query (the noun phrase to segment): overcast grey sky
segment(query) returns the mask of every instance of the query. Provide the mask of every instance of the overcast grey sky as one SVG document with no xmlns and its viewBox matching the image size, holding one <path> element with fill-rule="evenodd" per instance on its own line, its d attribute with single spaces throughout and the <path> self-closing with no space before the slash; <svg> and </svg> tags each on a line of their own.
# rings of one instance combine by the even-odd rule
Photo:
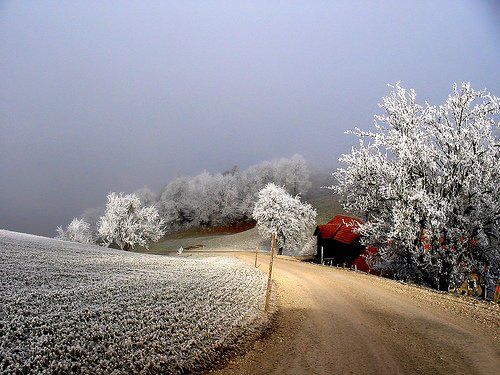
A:
<svg viewBox="0 0 500 375">
<path fill-rule="evenodd" d="M 485 88 L 500 96 L 500 19 L 498 1 L 256 1 L 1 1 L 0 13 L 0 228 L 52 236 L 57 225 L 65 225 L 86 208 L 103 205 L 109 191 L 131 192 L 147 184 L 155 192 L 177 175 L 194 175 L 206 169 L 214 173 L 238 165 L 243 169 L 258 162 L 300 153 L 314 166 L 333 169 L 341 153 L 349 151 L 355 140 L 343 133 L 349 128 L 371 126 L 381 98 L 389 92 L 386 85 L 400 80 L 404 87 L 416 89 L 419 100 L 439 104 L 450 93 L 453 82 L 470 81 L 474 88 Z"/>
</svg>

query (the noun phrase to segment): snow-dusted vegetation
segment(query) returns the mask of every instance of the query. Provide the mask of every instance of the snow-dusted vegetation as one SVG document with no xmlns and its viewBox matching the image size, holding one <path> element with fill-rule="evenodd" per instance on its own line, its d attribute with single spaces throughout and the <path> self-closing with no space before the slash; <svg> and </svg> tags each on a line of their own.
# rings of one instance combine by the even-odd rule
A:
<svg viewBox="0 0 500 375">
<path fill-rule="evenodd" d="M 60 241 L 0 230 L 0 298 L 0 371 L 4 373 L 163 373 L 167 374 L 182 373 L 202 368 L 220 358 L 222 352 L 235 347 L 264 326 L 265 320 L 262 311 L 265 277 L 257 270 L 228 258 L 205 258 L 193 259 L 149 255 L 126 252 L 89 245 Z"/>
<path fill-rule="evenodd" d="M 264 238 L 270 238 L 274 231 L 276 234 L 276 240 L 278 246 L 286 249 L 288 253 L 292 254 L 296 253 L 301 254 L 303 250 L 311 240 L 311 235 L 317 213 L 310 204 L 301 202 L 299 195 L 294 197 L 287 193 L 285 189 L 274 184 L 270 183 L 258 193 L 258 198 L 253 213 L 253 218 L 257 221 L 257 225 L 260 235 Z"/>
<path fill-rule="evenodd" d="M 82 243 L 94 243 L 94 239 L 90 228 L 90 224 L 83 219 L 74 218 L 71 222 L 67 227 L 66 230 L 60 226 L 56 228 L 57 235 L 55 238 L 60 240 L 77 242 Z"/>
<path fill-rule="evenodd" d="M 241 172 L 237 166 L 222 173 L 210 173 L 205 171 L 194 177 L 177 177 L 169 183 L 157 194 L 145 187 L 138 190 L 133 194 L 134 198 L 139 200 L 142 207 L 149 207 L 154 206 L 159 216 L 152 221 L 156 224 L 161 219 L 165 225 L 161 227 L 169 232 L 192 227 L 205 227 L 227 225 L 252 219 L 252 213 L 259 191 L 269 183 L 274 183 L 279 186 L 283 186 L 287 192 L 293 195 L 306 193 L 311 185 L 309 168 L 304 158 L 297 154 L 289 158 L 282 158 L 253 165 Z M 84 232 L 92 235 L 93 240 L 109 242 L 110 234 L 114 241 L 118 239 L 116 225 L 106 226 L 105 235 L 99 229 L 103 222 L 102 218 L 105 214 L 105 208 L 86 209 L 80 218 L 90 225 Z M 60 226 L 57 230 L 60 238 L 73 240 L 69 226 L 65 233 Z M 108 197 L 107 213 L 112 202 L 114 208 L 119 206 L 113 203 L 118 200 L 115 197 L 111 203 Z M 134 229 L 130 230 L 130 225 L 122 225 L 123 231 L 138 232 Z M 120 198 L 132 197 L 122 193 Z M 79 234 L 74 238 L 78 239 L 83 237 Z M 116 223 L 115 219 L 112 224 Z"/>
<path fill-rule="evenodd" d="M 279 186 L 283 186 L 288 193 L 295 195 L 306 193 L 311 184 L 309 178 L 309 169 L 303 157 L 299 155 L 295 155 L 288 159 L 284 158 L 271 161 L 265 161 L 259 164 L 251 166 L 242 172 L 236 167 L 226 172 L 213 174 L 206 171 L 194 177 L 180 177 L 175 179 L 161 191 L 157 204 L 160 215 L 165 221 L 169 227 L 174 229 L 201 226 L 225 225 L 240 221 L 251 219 L 253 210 L 259 191 L 269 183 L 274 183 Z"/>
<path fill-rule="evenodd" d="M 143 207 L 140 198 L 134 194 L 130 194 L 126 195 L 122 194 L 110 193 L 107 198 L 108 200 L 105 213 L 100 219 L 98 223 L 98 233 L 105 245 L 110 245 L 115 242 L 122 249 L 127 250 L 132 249 L 137 245 L 143 246 L 147 249 L 150 242 L 154 242 L 160 239 L 165 233 L 163 220 L 159 218 L 158 212 L 154 206 L 149 206 Z"/>
<path fill-rule="evenodd" d="M 380 105 L 383 114 L 375 116 L 375 129 L 368 131 L 357 129 L 352 133 L 360 138 L 360 146 L 339 159 L 347 165 L 335 173 L 338 183 L 333 189 L 342 196 L 344 209 L 366 219 L 360 228 L 364 244 L 379 248 L 373 263 L 398 279 L 407 279 L 443 290 L 461 285 L 471 272 L 477 273 L 493 285 L 500 276 L 500 250 L 498 240 L 500 236 L 500 150 L 499 131 L 500 99 L 483 90 L 475 91 L 468 82 L 454 86 L 451 94 L 442 105 L 417 104 L 415 90 L 405 90 L 398 83 Z"/>
</svg>

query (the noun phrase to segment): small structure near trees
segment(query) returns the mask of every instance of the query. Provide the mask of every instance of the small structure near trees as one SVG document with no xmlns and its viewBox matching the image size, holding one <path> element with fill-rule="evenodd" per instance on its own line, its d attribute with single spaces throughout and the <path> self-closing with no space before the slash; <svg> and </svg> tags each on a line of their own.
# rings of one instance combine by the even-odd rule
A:
<svg viewBox="0 0 500 375">
<path fill-rule="evenodd" d="M 376 252 L 375 248 L 365 248 L 360 241 L 360 235 L 356 230 L 362 222 L 358 219 L 347 216 L 337 215 L 326 224 L 317 226 L 314 233 L 317 238 L 317 251 L 316 256 L 318 261 L 339 266 L 351 267 L 367 273 L 375 273 L 370 268 L 366 261 L 367 256 Z"/>
</svg>

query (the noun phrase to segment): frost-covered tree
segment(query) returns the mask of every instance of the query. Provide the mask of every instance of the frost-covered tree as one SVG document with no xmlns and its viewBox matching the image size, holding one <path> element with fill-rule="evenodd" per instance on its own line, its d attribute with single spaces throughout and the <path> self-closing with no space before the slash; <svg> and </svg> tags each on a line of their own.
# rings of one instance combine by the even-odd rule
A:
<svg viewBox="0 0 500 375">
<path fill-rule="evenodd" d="M 304 158 L 300 154 L 295 154 L 289 159 L 282 158 L 276 162 L 277 176 L 274 182 L 278 185 L 283 185 L 288 193 L 294 196 L 298 194 L 305 194 L 311 186 L 310 177 L 310 171 Z"/>
<path fill-rule="evenodd" d="M 55 238 L 62 240 L 83 243 L 94 243 L 94 239 L 91 232 L 90 224 L 82 219 L 74 218 L 65 230 L 60 226 L 56 228 L 57 234 Z"/>
<path fill-rule="evenodd" d="M 219 173 L 212 174 L 205 172 L 195 177 L 192 181 L 193 182 L 192 191 L 193 195 L 192 200 L 194 207 L 194 211 L 199 225 L 207 226 L 231 224 L 239 220 L 243 219 L 238 206 L 239 201 L 236 175 L 228 174 L 224 175 Z"/>
<path fill-rule="evenodd" d="M 500 111 L 499 98 L 482 91 L 474 91 L 469 83 L 455 84 L 452 93 L 442 105 L 417 104 L 415 90 L 406 91 L 398 82 L 380 106 L 384 113 L 375 117 L 375 129 L 371 131 L 356 130 L 352 132 L 360 138 L 359 146 L 339 159 L 348 166 L 333 173 L 339 183 L 333 189 L 342 196 L 344 209 L 367 219 L 359 228 L 364 242 L 379 249 L 374 263 L 398 278 L 414 280 L 443 290 L 461 282 L 467 274 L 473 271 L 490 278 L 498 278 L 500 266 L 499 232 L 500 224 L 500 152 L 498 115 Z"/>
<path fill-rule="evenodd" d="M 312 229 L 315 224 L 316 212 L 310 204 L 301 202 L 299 196 L 294 197 L 287 193 L 284 188 L 279 187 L 272 183 L 270 183 L 259 192 L 257 202 L 253 211 L 253 217 L 257 222 L 259 232 L 263 238 L 267 239 L 271 237 L 274 231 L 277 235 L 277 245 L 290 251 L 294 251 L 299 250 L 307 244 L 311 237 Z"/>
<path fill-rule="evenodd" d="M 241 194 L 241 186 L 242 182 L 241 173 L 233 168 L 231 174 L 218 174 L 217 185 L 219 186 L 217 199 L 215 200 L 219 214 L 219 220 L 220 224 L 229 224 L 248 219 L 249 215 L 242 210 L 242 204 L 243 197 Z"/>
<path fill-rule="evenodd" d="M 146 185 L 141 188 L 135 191 L 134 194 L 139 198 L 142 205 L 144 206 L 148 206 L 153 205 L 156 203 L 157 199 L 155 192 L 154 194 Z"/>
<path fill-rule="evenodd" d="M 190 182 L 190 202 L 194 213 L 195 225 L 200 226 L 208 226 L 217 224 L 217 216 L 219 215 L 220 209 L 218 199 L 224 185 L 217 183 L 222 181 L 222 177 L 218 182 L 218 176 L 210 174 L 208 171 L 203 171 L 202 173 L 194 177 Z"/>
<path fill-rule="evenodd" d="M 159 200 L 157 204 L 159 212 L 161 216 L 169 226 L 175 229 L 188 225 L 192 222 L 194 214 L 192 210 L 192 206 L 190 201 L 189 186 L 189 177 L 177 177 L 166 186 L 161 191 Z"/>
<path fill-rule="evenodd" d="M 194 177 L 177 177 L 162 190 L 156 205 L 159 211 L 160 215 L 171 229 L 176 229 L 197 226 L 204 226 L 227 225 L 237 222 L 251 219 L 258 192 L 270 182 L 285 186 L 286 191 L 294 194 L 306 192 L 310 185 L 308 167 L 303 157 L 299 155 L 295 155 L 288 159 L 283 158 L 278 160 L 266 161 L 248 168 L 244 172 L 240 172 L 238 167 L 234 167 L 230 170 L 222 173 L 211 173 L 205 171 Z"/>
<path fill-rule="evenodd" d="M 269 161 L 265 161 L 259 164 L 253 165 L 248 168 L 241 174 L 239 188 L 240 204 L 241 212 L 245 213 L 247 217 L 251 217 L 259 191 L 264 188 L 267 184 L 272 183 L 278 186 L 283 186 L 288 193 L 294 196 L 298 194 L 305 194 L 311 186 L 310 177 L 310 170 L 304 158 L 300 154 L 295 154 L 289 159 L 285 158 Z"/>
<path fill-rule="evenodd" d="M 100 217 L 104 215 L 105 208 L 103 205 L 102 207 L 92 208 L 85 209 L 83 213 L 78 217 L 83 220 L 89 224 L 90 228 L 90 233 L 95 242 L 99 237 L 97 232 L 98 224 Z"/>
<path fill-rule="evenodd" d="M 124 195 L 123 193 L 117 194 L 113 192 L 108 195 L 105 214 L 100 218 L 98 226 L 98 232 L 105 244 L 109 246 L 114 241 L 121 249 L 128 250 L 138 245 L 148 248 L 149 243 L 159 240 L 164 234 L 164 221 L 160 219 L 157 209 L 152 206 L 142 207 L 140 200 L 135 194 Z"/>
</svg>

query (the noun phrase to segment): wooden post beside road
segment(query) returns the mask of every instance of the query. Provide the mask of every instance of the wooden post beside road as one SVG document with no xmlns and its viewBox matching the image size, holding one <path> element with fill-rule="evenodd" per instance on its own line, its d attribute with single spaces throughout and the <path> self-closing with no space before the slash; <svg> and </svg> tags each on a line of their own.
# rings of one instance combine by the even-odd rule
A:
<svg viewBox="0 0 500 375">
<path fill-rule="evenodd" d="M 268 281 L 266 293 L 265 307 L 265 311 L 268 312 L 270 296 L 271 292 L 272 280 L 272 273 L 273 261 L 275 250 L 276 237 L 276 233 L 274 232 L 272 236 L 272 244 L 270 260 Z"/>
</svg>

